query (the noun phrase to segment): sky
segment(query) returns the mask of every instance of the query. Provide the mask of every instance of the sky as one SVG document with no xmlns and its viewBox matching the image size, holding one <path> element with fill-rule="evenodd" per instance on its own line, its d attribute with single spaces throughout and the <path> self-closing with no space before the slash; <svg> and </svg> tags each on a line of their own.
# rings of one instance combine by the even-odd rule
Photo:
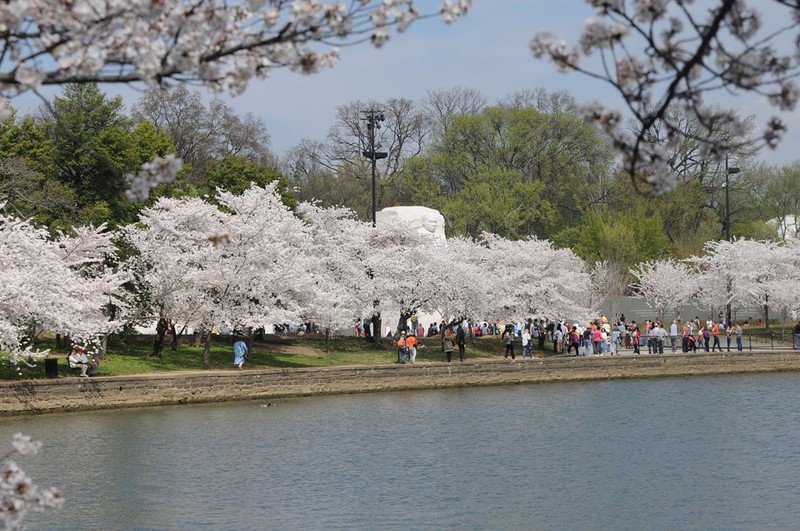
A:
<svg viewBox="0 0 800 531">
<path fill-rule="evenodd" d="M 575 44 L 585 20 L 593 15 L 593 11 L 584 0 L 474 0 L 471 13 L 453 24 L 447 25 L 439 18 L 418 21 L 404 34 L 393 33 L 390 41 L 380 50 L 366 44 L 341 48 L 341 61 L 332 69 L 308 76 L 277 69 L 267 80 L 254 80 L 242 96 L 223 98 L 240 113 L 251 113 L 263 120 L 271 137 L 271 147 L 279 156 L 305 138 L 323 141 L 328 130 L 334 123 L 337 107 L 358 100 L 384 101 L 390 98 L 407 98 L 419 103 L 428 91 L 459 86 L 479 90 L 493 103 L 516 91 L 541 87 L 549 91 L 567 90 L 581 103 L 597 100 L 618 109 L 623 109 L 622 100 L 606 84 L 577 73 L 559 74 L 549 62 L 533 58 L 529 51 L 529 42 L 537 32 L 548 31 Z M 800 113 L 782 113 L 781 118 L 789 124 L 790 131 L 776 150 L 762 149 L 760 160 L 772 164 L 787 164 L 800 159 L 796 146 L 800 145 Z M 737 108 L 741 114 L 753 114 L 760 129 L 770 116 L 778 113 L 761 97 L 750 95 L 734 96 L 722 92 L 706 102 Z M 139 98 L 140 92 L 126 86 L 103 86 L 103 90 L 112 95 L 121 94 L 129 107 Z M 26 97 L 12 104 L 24 111 L 26 107 L 39 105 L 35 98 Z M 416 4 L 421 11 L 440 5 L 439 0 L 419 0 Z"/>
</svg>

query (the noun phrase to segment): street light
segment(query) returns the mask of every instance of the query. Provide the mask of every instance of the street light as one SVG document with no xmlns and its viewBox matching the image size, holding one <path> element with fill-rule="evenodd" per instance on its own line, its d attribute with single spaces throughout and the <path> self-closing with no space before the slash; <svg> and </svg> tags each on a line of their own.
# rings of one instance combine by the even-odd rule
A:
<svg viewBox="0 0 800 531">
<path fill-rule="evenodd" d="M 731 240 L 730 231 L 730 209 L 729 176 L 733 174 L 739 173 L 740 169 L 737 167 L 728 167 L 728 156 L 726 153 L 725 162 L 725 184 L 726 194 L 725 198 L 726 206 L 725 220 L 726 238 L 727 242 Z"/>
<path fill-rule="evenodd" d="M 728 162 L 728 155 L 726 152 L 725 161 L 725 214 L 725 225 L 726 239 L 729 243 L 731 239 L 730 228 L 730 186 L 729 177 L 733 174 L 739 173 L 740 169 L 737 167 L 729 167 Z M 732 317 L 731 304 L 729 299 L 730 295 L 731 285 L 730 274 L 728 274 L 727 290 L 728 292 L 728 301 L 726 307 L 726 324 L 730 326 Z"/>
<path fill-rule="evenodd" d="M 370 149 L 362 151 L 362 155 L 371 160 L 372 180 L 372 223 L 374 228 L 376 225 L 376 213 L 377 207 L 376 184 L 376 160 L 386 158 L 389 154 L 386 152 L 375 152 L 375 130 L 381 127 L 380 122 L 384 121 L 385 117 L 382 111 L 372 110 L 364 111 L 365 117 L 362 119 L 367 122 L 367 126 L 370 136 Z"/>
</svg>

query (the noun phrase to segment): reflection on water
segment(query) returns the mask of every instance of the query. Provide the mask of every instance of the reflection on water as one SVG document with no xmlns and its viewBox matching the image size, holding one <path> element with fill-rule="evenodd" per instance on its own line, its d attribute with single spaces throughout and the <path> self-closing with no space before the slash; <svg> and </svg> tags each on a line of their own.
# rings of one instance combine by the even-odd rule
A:
<svg viewBox="0 0 800 531">
<path fill-rule="evenodd" d="M 88 413 L 5 420 L 0 425 L 0 440 L 8 442 L 13 431 L 28 432 L 46 443 L 42 455 L 19 461 L 39 484 L 61 486 L 68 501 L 64 510 L 32 517 L 33 529 L 350 529 L 403 528 L 539 529 L 558 528 L 605 529 L 712 529 L 795 528 L 800 520 L 800 491 L 796 486 L 796 470 L 800 467 L 798 401 L 800 373 L 680 379 L 636 380 L 340 396 L 291 400 Z"/>
</svg>

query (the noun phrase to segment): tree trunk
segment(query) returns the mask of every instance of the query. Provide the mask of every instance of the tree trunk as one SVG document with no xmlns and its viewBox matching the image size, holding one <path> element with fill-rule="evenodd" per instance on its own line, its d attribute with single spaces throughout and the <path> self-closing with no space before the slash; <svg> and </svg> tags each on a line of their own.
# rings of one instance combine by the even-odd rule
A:
<svg viewBox="0 0 800 531">
<path fill-rule="evenodd" d="M 173 323 L 171 349 L 173 352 L 177 351 L 179 337 L 183 335 L 188 325 L 184 325 L 179 334 L 176 330 L 175 323 Z"/>
<path fill-rule="evenodd" d="M 95 357 L 100 360 L 105 360 L 107 357 L 108 338 L 108 334 L 105 334 L 102 338 L 100 345 L 100 348 Z"/>
<path fill-rule="evenodd" d="M 408 327 L 408 321 L 415 312 L 411 311 L 403 311 L 400 315 L 396 332 L 398 334 L 402 332 L 406 332 Z"/>
<path fill-rule="evenodd" d="M 381 317 L 379 312 L 373 314 L 371 321 L 372 321 L 372 335 L 375 341 L 379 343 L 381 338 L 383 337 L 382 322 Z"/>
<path fill-rule="evenodd" d="M 212 334 L 210 329 L 205 335 L 205 345 L 204 352 L 203 356 L 204 364 L 207 367 L 210 361 L 211 338 Z"/>
<path fill-rule="evenodd" d="M 194 333 L 193 344 L 194 347 L 198 347 L 201 346 L 204 337 L 205 331 L 203 327 L 201 326 L 196 329 Z"/>
<path fill-rule="evenodd" d="M 331 331 L 330 327 L 326 327 L 325 330 L 325 338 L 326 352 L 328 356 L 330 356 L 331 348 Z"/>
<path fill-rule="evenodd" d="M 163 347 L 168 326 L 168 322 L 164 317 L 160 318 L 156 328 L 156 336 L 155 336 L 153 348 L 149 357 L 152 358 L 160 358 Z"/>
</svg>

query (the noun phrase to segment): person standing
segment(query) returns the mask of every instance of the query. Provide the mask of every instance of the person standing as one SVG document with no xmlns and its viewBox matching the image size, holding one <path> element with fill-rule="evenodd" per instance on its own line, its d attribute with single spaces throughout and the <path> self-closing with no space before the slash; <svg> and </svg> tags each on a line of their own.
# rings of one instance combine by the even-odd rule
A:
<svg viewBox="0 0 800 531">
<path fill-rule="evenodd" d="M 677 320 L 673 320 L 672 324 L 670 325 L 670 329 L 669 333 L 672 351 L 674 355 L 676 352 L 676 348 L 678 337 L 678 325 Z"/>
<path fill-rule="evenodd" d="M 597 326 L 592 330 L 593 352 L 594 355 L 602 355 L 602 332 L 599 326 Z"/>
<path fill-rule="evenodd" d="M 418 340 L 415 334 L 413 333 L 406 338 L 406 346 L 407 354 L 411 364 L 414 364 L 417 353 L 417 346 Z"/>
<path fill-rule="evenodd" d="M 541 318 L 536 326 L 538 337 L 538 342 L 539 350 L 543 351 L 545 342 L 545 335 L 546 337 L 543 320 Z"/>
<path fill-rule="evenodd" d="M 405 364 L 407 355 L 406 340 L 406 336 L 405 332 L 401 332 L 401 333 L 397 341 L 398 357 L 398 362 Z"/>
<path fill-rule="evenodd" d="M 614 355 L 618 354 L 618 350 L 620 343 L 620 331 L 618 327 L 614 327 L 611 334 L 610 351 L 610 355 Z"/>
<path fill-rule="evenodd" d="M 727 351 L 730 352 L 731 340 L 733 329 L 730 323 L 728 323 L 725 329 L 727 345 Z"/>
<path fill-rule="evenodd" d="M 638 355 L 640 352 L 639 345 L 641 333 L 638 327 L 638 325 L 634 325 L 631 335 L 631 340 L 634 351 L 634 354 Z"/>
<path fill-rule="evenodd" d="M 531 335 L 529 329 L 525 328 L 522 332 L 521 338 L 522 352 L 522 357 L 523 359 L 530 354 L 531 348 Z"/>
<path fill-rule="evenodd" d="M 464 362 L 465 352 L 466 330 L 463 322 L 458 328 L 455 338 L 455 342 L 458 348 L 460 361 Z"/>
<path fill-rule="evenodd" d="M 239 370 L 242 370 L 245 359 L 248 352 L 248 348 L 245 342 L 241 340 L 235 342 L 233 347 L 235 359 L 234 360 L 234 365 L 238 367 Z"/>
<path fill-rule="evenodd" d="M 794 329 L 794 348 L 796 349 L 800 349 L 800 321 L 799 319 Z"/>
<path fill-rule="evenodd" d="M 559 325 L 555 328 L 553 336 L 554 350 L 555 353 L 559 354 L 563 353 L 563 343 L 564 335 L 560 322 Z"/>
<path fill-rule="evenodd" d="M 582 336 L 583 342 L 584 356 L 589 356 L 592 351 L 592 335 L 591 324 L 583 330 Z"/>
<path fill-rule="evenodd" d="M 737 350 L 741 352 L 743 350 L 742 341 L 742 335 L 743 333 L 742 328 L 739 323 L 737 323 L 735 328 L 735 332 L 737 346 Z"/>
<path fill-rule="evenodd" d="M 452 330 L 448 328 L 442 330 L 442 350 L 446 357 L 448 363 L 452 362 L 451 361 L 452 355 L 454 348 L 454 340 Z"/>
<path fill-rule="evenodd" d="M 665 329 L 661 325 L 661 323 L 657 321 L 654 328 L 654 335 L 655 339 L 654 350 L 654 354 L 664 355 L 664 346 L 666 339 L 667 333 Z"/>
<path fill-rule="evenodd" d="M 506 326 L 502 335 L 501 338 L 505 345 L 505 352 L 504 359 L 508 358 L 510 353 L 512 360 L 515 360 L 514 347 L 514 341 L 515 337 L 514 330 L 512 325 L 506 325 Z"/>
</svg>

